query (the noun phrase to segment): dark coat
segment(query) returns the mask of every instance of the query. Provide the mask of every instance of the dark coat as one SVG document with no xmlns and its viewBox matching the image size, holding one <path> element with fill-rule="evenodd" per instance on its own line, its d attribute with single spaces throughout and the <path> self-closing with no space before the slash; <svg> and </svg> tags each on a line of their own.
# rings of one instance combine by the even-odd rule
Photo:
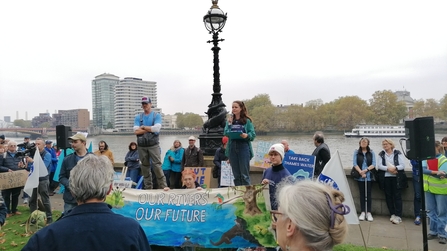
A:
<svg viewBox="0 0 447 251">
<path fill-rule="evenodd" d="M 195 146 L 192 149 L 188 146 L 189 147 L 185 148 L 184 155 L 182 162 L 182 167 L 202 167 L 204 166 L 204 162 L 203 153 L 199 148 Z"/>
<path fill-rule="evenodd" d="M 313 155 L 316 157 L 315 160 L 315 167 L 314 176 L 318 176 L 322 171 L 327 162 L 329 161 L 331 157 L 329 148 L 326 143 L 321 143 L 314 151 L 312 154 Z"/>
<path fill-rule="evenodd" d="M 8 172 L 10 168 L 12 171 L 24 170 L 18 167 L 18 163 L 22 160 L 22 157 L 18 157 L 16 153 L 13 158 L 12 154 L 9 152 L 10 151 L 6 152 L 6 156 L 4 159 L 4 154 L 1 154 L 0 157 L 0 172 Z"/>
<path fill-rule="evenodd" d="M 140 163 L 138 150 L 133 150 L 135 151 L 128 151 L 128 152 L 125 157 L 125 161 L 129 169 L 133 169 L 140 168 Z"/>
<path fill-rule="evenodd" d="M 77 204 L 76 200 L 72 195 L 69 189 L 69 184 L 70 172 L 76 165 L 79 160 L 77 158 L 76 152 L 66 156 L 63 160 L 59 176 L 59 180 L 60 184 L 64 185 L 65 189 L 64 191 L 63 198 L 64 202 L 66 203 Z M 89 152 L 86 154 L 94 154 L 90 152 Z"/>
<path fill-rule="evenodd" d="M 30 239 L 22 251 L 36 251 L 40 250 L 51 251 L 62 250 L 66 251 L 91 250 L 103 250 L 114 251 L 132 250 L 151 251 L 146 234 L 136 220 L 113 213 L 106 203 L 86 203 L 76 207 L 61 219 L 42 229 L 35 233 Z"/>
<path fill-rule="evenodd" d="M 221 162 L 223 161 L 227 161 L 228 159 L 229 158 L 225 155 L 226 149 L 222 147 L 219 147 L 216 151 L 214 157 L 213 162 L 215 166 L 216 168 L 217 166 L 218 177 L 222 176 L 221 175 Z"/>
</svg>

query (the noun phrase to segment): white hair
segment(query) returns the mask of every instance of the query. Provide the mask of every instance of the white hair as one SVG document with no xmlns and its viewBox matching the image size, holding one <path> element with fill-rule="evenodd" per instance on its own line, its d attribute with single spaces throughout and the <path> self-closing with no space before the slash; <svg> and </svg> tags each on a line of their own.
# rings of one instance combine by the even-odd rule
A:
<svg viewBox="0 0 447 251">
<path fill-rule="evenodd" d="M 75 167 L 71 170 L 69 188 L 71 192 L 78 202 L 85 202 L 90 199 L 95 199 L 104 200 L 108 193 L 113 180 L 114 172 L 113 167 L 109 159 L 104 156 L 96 156 L 93 154 L 87 154 L 83 159 L 79 161 Z"/>
<path fill-rule="evenodd" d="M 340 204 L 344 201 L 343 193 L 330 187 L 314 181 L 307 180 L 297 182 L 293 184 L 283 182 L 280 186 L 277 192 L 277 199 L 279 207 L 279 211 L 289 218 L 296 226 L 304 238 L 308 247 L 314 250 L 329 250 L 335 245 L 343 242 L 347 232 L 347 224 L 343 215 L 337 213 L 333 213 L 332 205 L 336 206 Z M 333 227 L 331 226 L 333 219 Z"/>
</svg>

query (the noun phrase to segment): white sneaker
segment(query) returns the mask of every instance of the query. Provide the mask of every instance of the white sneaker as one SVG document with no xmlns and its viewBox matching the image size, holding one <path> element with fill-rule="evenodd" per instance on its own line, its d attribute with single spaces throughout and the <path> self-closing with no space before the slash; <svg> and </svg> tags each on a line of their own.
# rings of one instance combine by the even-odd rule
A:
<svg viewBox="0 0 447 251">
<path fill-rule="evenodd" d="M 359 217 L 359 219 L 360 221 L 364 221 L 365 219 L 365 212 L 362 212 Z"/>
<path fill-rule="evenodd" d="M 370 222 L 374 221 L 373 220 L 373 218 L 370 212 L 368 212 L 367 215 L 367 220 Z"/>
<path fill-rule="evenodd" d="M 28 204 L 29 203 L 29 199 L 28 198 L 24 198 L 23 200 L 23 204 Z"/>
<path fill-rule="evenodd" d="M 402 222 L 401 217 L 397 216 L 395 216 L 394 220 L 391 222 L 394 224 L 400 224 Z"/>
<path fill-rule="evenodd" d="M 394 222 L 393 221 L 396 216 L 393 214 L 392 216 L 391 214 L 390 221 L 390 222 Z"/>
</svg>

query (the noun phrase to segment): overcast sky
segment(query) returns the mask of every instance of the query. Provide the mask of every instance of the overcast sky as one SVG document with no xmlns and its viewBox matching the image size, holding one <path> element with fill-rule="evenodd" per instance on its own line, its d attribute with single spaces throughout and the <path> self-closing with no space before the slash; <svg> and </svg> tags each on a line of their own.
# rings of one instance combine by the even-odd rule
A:
<svg viewBox="0 0 447 251">
<path fill-rule="evenodd" d="M 251 99 L 258 94 L 268 93 L 274 104 L 300 104 L 313 99 L 321 99 L 326 103 L 341 97 L 355 95 L 368 101 L 376 90 L 408 90 L 414 99 L 441 99 L 447 90 L 447 1 L 335 1 L 263 0 L 253 1 L 219 0 L 219 6 L 229 16 L 220 38 L 226 39 L 220 43 L 220 69 L 223 100 L 229 111 L 233 100 Z M 203 17 L 211 6 L 211 0 L 76 1 L 0 1 L 1 38 L 0 42 L 0 119 L 9 115 L 14 120 L 18 111 L 20 119 L 25 119 L 26 110 L 30 119 L 42 112 L 54 113 L 58 109 L 92 108 L 91 81 L 101 73 L 110 73 L 120 77 L 135 77 L 157 82 L 159 107 L 167 114 L 178 112 L 193 112 L 203 115 L 210 103 L 213 83 L 213 55 L 210 44 L 205 42 L 212 38 L 203 25 Z"/>
</svg>

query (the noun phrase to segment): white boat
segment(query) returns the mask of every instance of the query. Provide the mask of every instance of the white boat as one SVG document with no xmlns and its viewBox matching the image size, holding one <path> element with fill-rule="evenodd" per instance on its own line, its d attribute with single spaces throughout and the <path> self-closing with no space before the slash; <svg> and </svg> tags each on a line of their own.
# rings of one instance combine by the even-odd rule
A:
<svg viewBox="0 0 447 251">
<path fill-rule="evenodd" d="M 350 132 L 346 132 L 345 131 L 344 136 L 349 137 L 404 137 L 405 135 L 405 129 L 404 125 L 358 125 Z"/>
</svg>

